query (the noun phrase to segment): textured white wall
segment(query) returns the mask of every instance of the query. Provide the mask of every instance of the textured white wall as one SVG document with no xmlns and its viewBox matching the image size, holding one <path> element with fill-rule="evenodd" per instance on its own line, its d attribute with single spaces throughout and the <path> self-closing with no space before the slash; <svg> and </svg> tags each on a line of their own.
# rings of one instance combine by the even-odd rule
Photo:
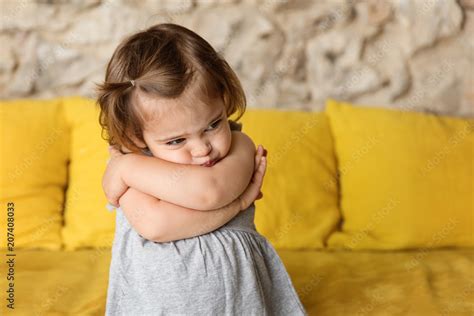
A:
<svg viewBox="0 0 474 316">
<path fill-rule="evenodd" d="M 474 0 L 400 0 L 266 1 L 260 0 L 196 1 L 132 1 L 118 0 L 96 1 L 23 1 L 1 0 L 0 52 L 0 90 L 2 98 L 35 97 L 47 97 L 63 95 L 82 95 L 94 98 L 93 85 L 103 79 L 106 64 L 118 42 L 125 36 L 159 22 L 173 22 L 189 27 L 208 40 L 228 61 L 240 77 L 248 97 L 249 107 L 276 107 L 321 110 L 327 97 L 349 100 L 357 103 L 453 115 L 474 116 Z"/>
</svg>

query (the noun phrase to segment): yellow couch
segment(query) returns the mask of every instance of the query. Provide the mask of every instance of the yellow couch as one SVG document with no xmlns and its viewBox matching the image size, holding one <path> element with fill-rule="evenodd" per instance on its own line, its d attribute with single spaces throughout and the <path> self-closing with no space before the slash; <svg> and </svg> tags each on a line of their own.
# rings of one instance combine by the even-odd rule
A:
<svg viewBox="0 0 474 316">
<path fill-rule="evenodd" d="M 256 225 L 259 232 L 268 238 L 278 251 L 309 314 L 318 315 L 470 315 L 474 313 L 473 159 L 474 137 L 474 120 L 367 107 L 329 100 L 325 111 L 318 113 L 261 109 L 248 109 L 242 120 L 243 130 L 258 144 L 264 144 L 268 151 L 268 168 L 263 188 L 264 198 L 256 202 Z M 3 213 L 0 218 L 2 259 L 0 285 L 2 296 L 1 315 L 100 315 L 104 314 L 115 213 L 106 210 L 100 181 L 108 156 L 106 143 L 100 136 L 97 108 L 92 100 L 76 97 L 43 100 L 12 100 L 0 102 L 0 197 Z"/>
</svg>

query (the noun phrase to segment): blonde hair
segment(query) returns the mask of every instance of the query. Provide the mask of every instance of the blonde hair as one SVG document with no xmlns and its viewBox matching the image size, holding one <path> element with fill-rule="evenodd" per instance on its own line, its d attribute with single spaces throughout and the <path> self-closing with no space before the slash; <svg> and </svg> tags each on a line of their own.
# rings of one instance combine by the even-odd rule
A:
<svg viewBox="0 0 474 316">
<path fill-rule="evenodd" d="M 132 101 L 132 95 L 137 92 L 164 98 L 178 98 L 192 82 L 196 82 L 202 90 L 222 98 L 226 111 L 227 117 L 237 112 L 237 122 L 244 113 L 246 108 L 246 98 L 239 79 L 225 60 L 201 37 L 187 28 L 174 24 L 165 23 L 153 26 L 144 31 L 132 35 L 123 40 L 115 50 L 107 66 L 104 82 L 97 87 L 97 102 L 100 107 L 99 123 L 102 127 L 102 137 L 111 145 L 120 148 L 124 146 L 133 151 L 143 150 L 134 143 L 134 138 L 144 143 L 143 134 L 146 118 Z M 104 138 L 104 130 L 107 134 Z"/>
</svg>

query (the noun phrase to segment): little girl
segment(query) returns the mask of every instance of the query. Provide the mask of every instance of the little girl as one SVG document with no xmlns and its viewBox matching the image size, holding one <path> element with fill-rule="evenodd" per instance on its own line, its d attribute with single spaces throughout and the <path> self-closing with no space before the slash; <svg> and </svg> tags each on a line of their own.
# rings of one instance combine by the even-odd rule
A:
<svg viewBox="0 0 474 316">
<path fill-rule="evenodd" d="M 259 145 L 256 153 L 254 144 L 248 136 L 238 130 L 238 124 L 227 118 L 237 112 L 239 120 L 245 110 L 245 96 L 238 78 L 229 66 L 204 39 L 186 28 L 172 24 L 159 24 L 125 39 L 114 52 L 107 68 L 105 82 L 99 86 L 100 123 L 108 135 L 111 155 L 102 183 L 108 202 L 117 206 L 116 229 L 112 252 L 106 308 L 106 315 L 306 315 L 289 277 L 277 253 L 268 241 L 257 232 L 254 224 L 255 200 L 262 197 L 261 190 L 266 165 L 264 149 Z"/>
</svg>

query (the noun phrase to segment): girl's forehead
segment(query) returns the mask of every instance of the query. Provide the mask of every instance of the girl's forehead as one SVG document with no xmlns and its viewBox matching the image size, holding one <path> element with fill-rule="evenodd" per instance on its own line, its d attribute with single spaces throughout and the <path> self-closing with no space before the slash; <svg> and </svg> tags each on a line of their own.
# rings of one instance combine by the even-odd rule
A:
<svg viewBox="0 0 474 316">
<path fill-rule="evenodd" d="M 164 137 L 182 134 L 192 133 L 199 129 L 204 128 L 209 124 L 211 120 L 222 114 L 226 114 L 224 104 L 220 98 L 210 99 L 206 98 L 202 99 L 195 97 L 181 97 L 179 98 L 147 98 L 140 101 L 140 105 L 147 118 L 145 129 L 157 136 Z"/>
<path fill-rule="evenodd" d="M 175 118 L 193 116 L 195 117 L 204 116 L 224 106 L 223 101 L 219 98 L 212 99 L 208 98 L 204 98 L 197 96 L 184 96 L 176 98 L 164 98 L 144 96 L 138 96 L 138 102 L 139 111 L 148 119 L 145 121 L 152 121 L 166 119 L 173 117 Z"/>
<path fill-rule="evenodd" d="M 196 115 L 210 111 L 217 106 L 224 106 L 221 96 L 210 95 L 208 90 L 204 89 L 202 85 L 198 84 L 192 84 L 186 88 L 181 95 L 175 98 L 168 98 L 160 97 L 144 93 L 137 93 L 133 94 L 133 103 L 137 104 L 139 111 L 146 122 L 158 120 L 164 117 L 175 116 L 179 116 Z"/>
</svg>

